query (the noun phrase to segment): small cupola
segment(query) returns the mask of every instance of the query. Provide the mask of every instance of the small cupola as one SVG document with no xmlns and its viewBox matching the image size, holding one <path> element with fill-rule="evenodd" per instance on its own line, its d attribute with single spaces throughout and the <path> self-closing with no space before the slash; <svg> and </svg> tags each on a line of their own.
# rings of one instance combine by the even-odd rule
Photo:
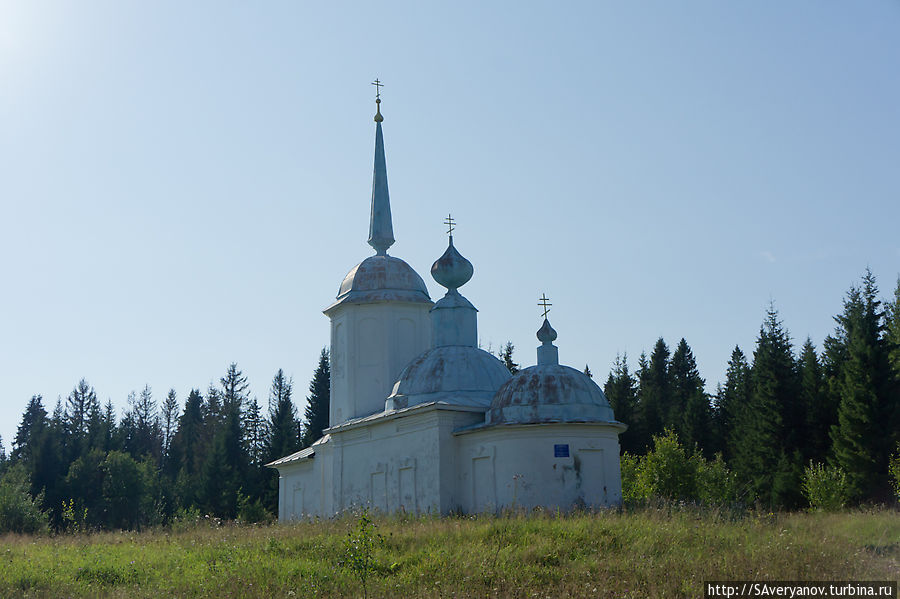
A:
<svg viewBox="0 0 900 599">
<path fill-rule="evenodd" d="M 610 423 L 625 427 L 615 421 L 613 412 L 602 390 L 591 378 L 578 370 L 559 364 L 558 349 L 553 343 L 558 336 L 547 318 L 547 297 L 542 297 L 544 312 L 543 322 L 536 335 L 541 344 L 537 349 L 537 365 L 519 371 L 499 389 L 493 399 L 485 423 L 489 425 L 510 424 L 569 423 Z"/>
</svg>

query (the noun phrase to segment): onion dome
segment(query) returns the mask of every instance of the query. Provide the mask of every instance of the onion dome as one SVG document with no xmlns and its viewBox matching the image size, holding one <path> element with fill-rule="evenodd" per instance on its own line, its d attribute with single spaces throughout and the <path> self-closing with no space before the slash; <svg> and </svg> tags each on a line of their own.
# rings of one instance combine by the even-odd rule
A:
<svg viewBox="0 0 900 599">
<path fill-rule="evenodd" d="M 473 274 L 473 265 L 455 249 L 452 239 L 452 218 L 448 217 L 451 228 L 448 248 L 432 267 L 431 274 L 437 282 L 449 290 L 431 309 L 432 333 L 432 348 L 421 354 L 404 368 L 385 403 L 385 410 L 399 409 L 429 402 L 438 402 L 487 408 L 496 392 L 510 377 L 508 369 L 497 357 L 477 347 L 477 309 L 457 289 L 470 280 Z"/>
<path fill-rule="evenodd" d="M 431 273 L 434 280 L 447 289 L 451 293 L 456 292 L 457 289 L 469 281 L 473 277 L 474 269 L 472 263 L 460 254 L 453 245 L 452 234 L 449 238 L 449 245 L 443 255 L 434 262 L 431 268 Z"/>
<path fill-rule="evenodd" d="M 543 343 L 538 349 L 538 364 L 519 371 L 498 390 L 491 403 L 487 416 L 487 425 L 502 424 L 573 423 L 610 423 L 623 426 L 615 421 L 613 412 L 602 390 L 590 377 L 576 369 L 558 364 L 558 348 L 552 344 L 558 335 L 545 317 L 543 324 L 537 333 L 538 339 Z"/>
</svg>

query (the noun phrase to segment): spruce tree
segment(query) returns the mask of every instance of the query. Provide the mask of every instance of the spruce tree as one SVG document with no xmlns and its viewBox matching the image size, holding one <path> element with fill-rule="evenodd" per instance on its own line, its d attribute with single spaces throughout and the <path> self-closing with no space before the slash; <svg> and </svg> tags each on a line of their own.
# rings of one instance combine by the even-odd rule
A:
<svg viewBox="0 0 900 599">
<path fill-rule="evenodd" d="M 509 371 L 511 375 L 515 375 L 519 370 L 519 365 L 513 359 L 514 345 L 508 340 L 501 350 L 499 357 Z"/>
<path fill-rule="evenodd" d="M 734 432 L 740 444 L 736 449 L 735 469 L 742 480 L 746 480 L 753 495 L 764 504 L 773 507 L 797 507 L 802 500 L 799 478 L 792 478 L 798 471 L 795 462 L 802 459 L 796 452 L 796 432 L 785 418 L 793 416 L 792 404 L 797 401 L 798 389 L 796 367 L 789 337 L 782 324 L 774 307 L 770 307 L 758 337 L 750 378 L 750 399 L 747 411 L 739 420 L 740 425 Z"/>
<path fill-rule="evenodd" d="M 184 410 L 179 418 L 177 427 L 170 448 L 170 458 L 167 472 L 176 479 L 176 494 L 181 507 L 190 507 L 196 505 L 198 501 L 197 493 L 201 471 L 203 454 L 205 447 L 203 436 L 204 430 L 204 401 L 198 389 L 192 389 L 185 402 Z"/>
<path fill-rule="evenodd" d="M 841 467 L 847 476 L 849 491 L 855 501 L 876 496 L 887 488 L 887 466 L 895 435 L 893 417 L 897 400 L 895 383 L 889 361 L 889 349 L 884 334 L 884 314 L 877 296 L 877 288 L 873 274 L 867 270 L 863 278 L 862 288 L 851 288 L 844 303 L 844 312 L 836 318 L 841 330 L 840 337 L 846 340 L 846 357 L 837 375 L 836 387 L 840 398 L 837 423 L 831 429 L 834 463 Z"/>
<path fill-rule="evenodd" d="M 636 438 L 636 453 L 644 453 L 650 448 L 651 440 L 645 420 L 645 407 L 644 394 L 648 387 L 649 367 L 649 362 L 645 352 L 643 350 L 639 356 L 637 369 L 634 376 L 637 382 L 637 408 L 634 417 L 634 422 L 629 426 L 633 431 Z"/>
<path fill-rule="evenodd" d="M 305 419 L 301 445 L 306 448 L 322 436 L 322 431 L 328 427 L 329 423 L 330 395 L 330 376 L 329 355 L 327 349 L 323 348 L 320 355 L 319 362 L 309 387 L 310 394 L 307 398 L 308 404 L 304 413 Z"/>
<path fill-rule="evenodd" d="M 286 378 L 282 369 L 279 369 L 274 377 L 270 391 L 269 400 L 270 407 L 268 453 L 267 460 L 272 461 L 295 452 L 300 448 L 299 427 L 297 420 L 296 409 L 292 401 L 292 381 Z"/>
<path fill-rule="evenodd" d="M 663 338 L 659 338 L 650 357 L 648 366 L 643 372 L 640 380 L 641 388 L 641 419 L 644 426 L 642 442 L 645 450 L 649 449 L 652 436 L 662 434 L 665 427 L 672 426 L 673 422 L 668 422 L 669 410 L 671 403 L 671 387 L 668 370 L 669 358 L 669 350 Z"/>
<path fill-rule="evenodd" d="M 750 383 L 750 368 L 745 355 L 739 346 L 735 346 L 728 364 L 725 383 L 718 390 L 714 417 L 716 436 L 718 440 L 718 449 L 730 464 L 742 439 L 735 435 L 735 431 L 741 428 L 739 422 L 746 412 L 749 401 Z"/>
<path fill-rule="evenodd" d="M 683 337 L 672 356 L 669 366 L 670 394 L 671 400 L 666 423 L 674 429 L 682 443 L 692 451 L 696 445 L 710 456 L 714 444 L 710 436 L 710 428 L 712 417 L 709 399 L 705 391 L 705 382 L 700 375 L 692 351 Z"/>
<path fill-rule="evenodd" d="M 163 403 L 161 413 L 161 419 L 163 454 L 164 458 L 168 460 L 170 453 L 172 439 L 176 430 L 178 415 L 178 403 L 176 393 L 174 389 L 170 389 Z"/>
<path fill-rule="evenodd" d="M 889 408 L 892 429 L 894 430 L 893 445 L 900 447 L 900 277 L 898 277 L 893 299 L 887 306 L 885 312 L 886 319 L 885 334 L 886 346 L 891 373 L 893 391 L 892 395 L 893 399 Z"/>
<path fill-rule="evenodd" d="M 634 454 L 640 450 L 638 432 L 634 426 L 637 409 L 637 382 L 633 375 L 629 372 L 627 362 L 627 355 L 621 357 L 617 355 L 613 368 L 604 386 L 604 392 L 617 420 L 629 425 L 629 429 L 619 435 L 620 451 Z"/>
<path fill-rule="evenodd" d="M 29 401 L 18 428 L 13 443 L 11 454 L 11 460 L 28 460 L 31 456 L 36 440 L 40 434 L 49 424 L 47 413 L 43 406 L 41 395 L 33 395 Z"/>
<path fill-rule="evenodd" d="M 826 460 L 830 447 L 829 431 L 836 419 L 836 412 L 829 400 L 829 396 L 826 392 L 821 365 L 814 346 L 808 337 L 801 350 L 799 360 L 800 400 L 805 416 L 805 436 L 800 442 L 804 463 L 813 462 L 822 463 Z"/>
</svg>

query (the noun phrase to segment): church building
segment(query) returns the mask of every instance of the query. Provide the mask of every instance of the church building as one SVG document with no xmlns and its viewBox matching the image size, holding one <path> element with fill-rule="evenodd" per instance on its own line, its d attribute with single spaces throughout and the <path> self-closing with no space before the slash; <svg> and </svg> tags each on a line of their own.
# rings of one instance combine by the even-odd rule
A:
<svg viewBox="0 0 900 599">
<path fill-rule="evenodd" d="M 512 375 L 497 357 L 477 347 L 477 308 L 458 291 L 473 276 L 473 265 L 454 247 L 451 219 L 448 249 L 431 267 L 431 276 L 447 293 L 434 303 L 422 278 L 403 260 L 386 252 L 394 244 L 379 96 L 376 100 L 375 159 L 368 242 L 376 252 L 351 269 L 341 284 L 335 301 L 323 311 L 331 322 L 331 374 L 329 428 L 312 446 L 268 464 L 279 471 L 279 520 L 329 516 L 354 508 L 413 513 L 492 512 L 507 509 L 606 507 L 622 502 L 618 436 L 627 426 L 616 421 L 605 395 L 593 380 L 578 370 L 559 364 L 556 333 L 545 316 L 538 333 L 537 364 Z"/>
</svg>

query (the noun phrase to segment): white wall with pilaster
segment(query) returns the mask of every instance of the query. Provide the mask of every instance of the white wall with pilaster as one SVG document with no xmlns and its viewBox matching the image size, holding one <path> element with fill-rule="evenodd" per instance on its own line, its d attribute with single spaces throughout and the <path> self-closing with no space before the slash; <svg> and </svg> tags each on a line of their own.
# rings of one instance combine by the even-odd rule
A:
<svg viewBox="0 0 900 599">
<path fill-rule="evenodd" d="M 331 389 L 329 425 L 335 426 L 351 419 L 366 416 L 383 410 L 385 401 L 404 366 L 431 345 L 430 303 L 413 303 L 381 302 L 365 304 L 346 304 L 338 307 L 331 315 Z"/>
</svg>

